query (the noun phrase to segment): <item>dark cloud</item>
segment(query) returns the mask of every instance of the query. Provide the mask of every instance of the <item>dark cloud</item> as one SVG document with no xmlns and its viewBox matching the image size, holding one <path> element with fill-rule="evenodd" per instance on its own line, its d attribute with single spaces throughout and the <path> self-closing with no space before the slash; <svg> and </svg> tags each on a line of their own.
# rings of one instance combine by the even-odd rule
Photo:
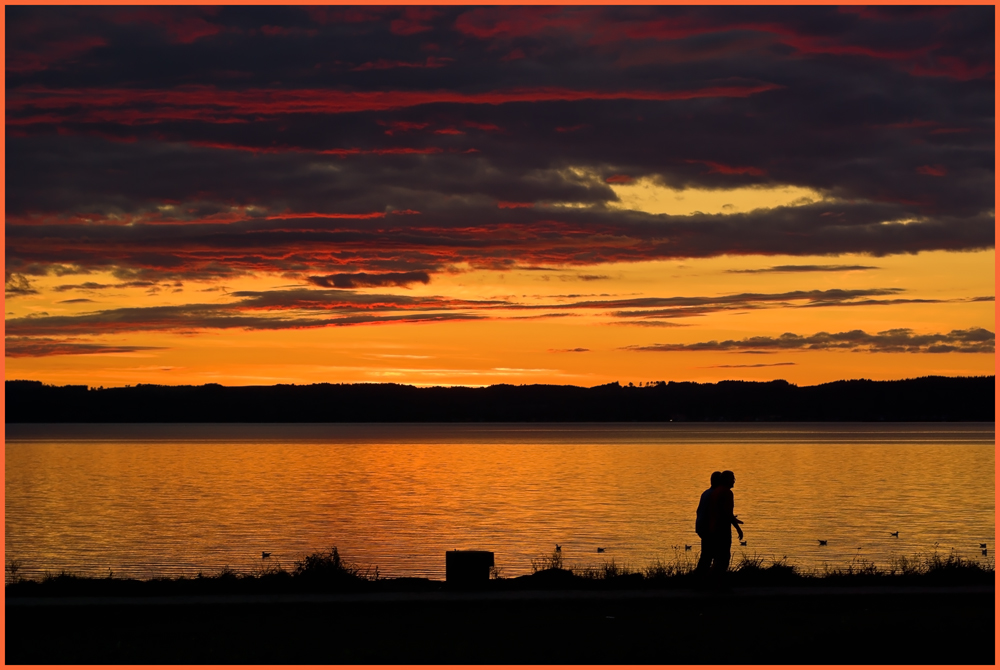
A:
<svg viewBox="0 0 1000 670">
<path fill-rule="evenodd" d="M 133 280 L 216 279 L 271 272 L 307 277 L 442 271 L 464 261 L 475 267 L 581 267 L 607 262 L 742 254 L 795 255 L 890 254 L 994 248 L 994 39 L 991 7 L 930 8 L 915 12 L 839 10 L 831 7 L 389 7 L 383 8 L 217 7 L 24 7 L 7 8 L 6 267 L 24 276 L 61 268 L 115 271 Z M 615 210 L 613 185 L 642 179 L 681 189 L 789 185 L 811 188 L 827 197 L 822 203 L 731 215 L 659 216 Z"/>
<path fill-rule="evenodd" d="M 930 299 L 924 298 L 893 298 L 891 299 L 870 299 L 856 300 L 848 302 L 832 301 L 825 301 L 819 300 L 800 305 L 794 305 L 798 308 L 809 308 L 833 306 L 845 305 L 858 306 L 884 306 L 904 304 L 937 304 L 952 303 L 975 302 L 983 302 L 981 298 Z"/>
<path fill-rule="evenodd" d="M 549 349 L 548 351 L 551 353 L 578 353 L 589 352 L 591 349 L 577 347 L 579 348 L 567 349 Z"/>
<path fill-rule="evenodd" d="M 109 289 L 126 288 L 150 288 L 154 287 L 158 284 L 153 281 L 131 281 L 112 284 L 103 284 L 95 282 L 86 282 L 79 284 L 69 284 L 57 285 L 51 289 L 56 292 L 64 292 L 72 290 L 90 292 Z"/>
<path fill-rule="evenodd" d="M 607 314 L 627 321 L 615 322 L 623 325 L 642 325 L 664 327 L 676 327 L 682 324 L 658 320 L 664 318 L 695 317 L 722 311 L 741 311 L 774 308 L 809 308 L 859 306 L 880 306 L 900 304 L 933 304 L 989 301 L 991 297 L 943 299 L 893 297 L 905 292 L 899 288 L 800 290 L 775 293 L 743 293 L 715 296 L 694 296 L 619 298 L 577 301 L 560 304 L 522 304 L 502 303 L 502 307 L 537 310 L 544 310 L 556 307 L 563 309 L 612 310 Z"/>
<path fill-rule="evenodd" d="M 646 327 L 663 327 L 668 328 L 685 327 L 689 324 L 683 324 L 667 321 L 649 319 L 645 320 L 630 320 L 613 322 L 613 325 L 635 326 Z"/>
<path fill-rule="evenodd" d="M 917 334 L 911 329 L 899 328 L 872 334 L 857 330 L 835 333 L 822 332 L 809 336 L 786 333 L 778 337 L 758 336 L 738 340 L 712 341 L 686 344 L 633 345 L 625 348 L 633 351 L 686 352 L 699 351 L 715 351 L 755 353 L 801 350 L 812 351 L 819 350 L 879 353 L 993 353 L 995 348 L 995 333 L 982 328 L 972 328 L 965 330 L 953 330 L 945 334 Z"/>
<path fill-rule="evenodd" d="M 305 316 L 294 316 L 272 311 L 243 311 L 239 305 L 222 305 L 188 304 L 189 305 L 133 308 L 121 308 L 70 316 L 50 316 L 13 318 L 6 321 L 6 334 L 25 338 L 59 335 L 89 335 L 128 332 L 171 331 L 191 332 L 214 329 L 279 330 L 401 322 L 428 322 L 476 319 L 482 317 L 457 311 L 390 314 L 357 311 L 344 314 Z"/>
<path fill-rule="evenodd" d="M 9 272 L 5 272 L 5 297 L 16 297 L 28 295 L 38 294 L 38 292 L 31 284 L 27 277 L 22 274 Z"/>
<path fill-rule="evenodd" d="M 629 319 L 650 319 L 692 317 L 723 311 L 739 311 L 780 307 L 791 308 L 812 308 L 854 306 L 883 306 L 905 304 L 936 304 L 992 301 L 992 297 L 957 298 L 949 299 L 881 297 L 897 295 L 905 291 L 898 288 L 879 288 L 875 289 L 835 289 L 806 291 L 802 290 L 770 294 L 764 293 L 747 293 L 710 297 L 674 297 L 668 298 L 650 297 L 627 299 L 577 302 L 564 306 L 582 308 L 614 308 L 612 316 Z M 637 321 L 628 321 L 633 325 L 642 325 Z M 667 322 L 657 322 L 657 326 Z"/>
<path fill-rule="evenodd" d="M 509 320 L 532 320 L 552 318 L 559 318 L 577 316 L 577 314 L 572 312 L 551 312 L 549 313 L 533 314 L 518 316 L 498 317 Z"/>
<path fill-rule="evenodd" d="M 98 335 L 113 333 L 158 331 L 193 332 L 208 329 L 278 330 L 398 322 L 435 321 L 479 319 L 529 319 L 560 318 L 594 311 L 622 319 L 611 324 L 657 328 L 676 328 L 688 325 L 662 319 L 700 316 L 715 312 L 773 308 L 832 307 L 956 301 L 909 298 L 881 298 L 869 296 L 896 296 L 902 289 L 838 289 L 773 293 L 747 293 L 710 297 L 656 297 L 577 300 L 563 304 L 519 302 L 512 298 L 471 300 L 437 296 L 403 295 L 384 293 L 360 293 L 352 288 L 286 288 L 262 291 L 226 291 L 217 302 L 145 307 L 125 307 L 68 315 L 50 315 L 43 311 L 5 321 L 8 335 L 26 337 Z M 71 286 L 78 290 L 100 290 L 113 285 L 91 283 Z M 63 303 L 91 303 L 88 297 L 59 301 Z M 400 285 L 400 278 L 379 280 L 388 285 Z M 992 300 L 989 296 L 970 300 Z"/>
<path fill-rule="evenodd" d="M 570 305 L 577 307 L 601 307 L 616 309 L 610 314 L 620 318 L 672 318 L 702 315 L 722 311 L 760 309 L 769 307 L 818 306 L 838 306 L 868 304 L 872 296 L 890 296 L 902 293 L 904 289 L 894 288 L 878 288 L 874 289 L 834 289 L 805 291 L 801 290 L 776 293 L 743 293 L 711 297 L 701 296 L 661 298 L 656 297 L 580 302 Z"/>
<path fill-rule="evenodd" d="M 498 307 L 507 304 L 502 301 L 464 301 L 432 296 L 424 297 L 369 294 L 359 294 L 350 290 L 329 289 L 325 290 L 292 289 L 267 291 L 235 291 L 227 294 L 234 302 L 212 304 L 202 303 L 145 307 L 116 308 L 79 314 L 53 316 L 43 313 L 6 320 L 6 334 L 20 337 L 73 336 L 133 332 L 168 331 L 192 332 L 210 329 L 278 330 L 400 322 L 425 322 L 478 319 L 484 317 L 462 309 Z"/>
<path fill-rule="evenodd" d="M 397 273 L 369 274 L 365 273 L 339 274 L 324 276 L 308 276 L 308 282 L 321 287 L 346 289 L 370 287 L 396 286 L 405 287 L 417 282 L 426 284 L 431 280 L 427 272 L 403 272 Z"/>
<path fill-rule="evenodd" d="M 330 289 L 320 290 L 300 289 L 261 291 L 233 291 L 229 295 L 242 300 L 224 306 L 228 309 L 259 310 L 305 309 L 342 312 L 373 311 L 420 310 L 517 306 L 502 300 L 459 300 L 436 296 L 417 296 L 382 294 L 360 294 L 350 290 Z"/>
<path fill-rule="evenodd" d="M 793 273 L 816 272 L 835 272 L 844 271 L 875 270 L 880 268 L 876 266 L 858 265 L 782 265 L 767 268 L 753 269 L 740 269 L 727 270 L 728 273 Z"/>
<path fill-rule="evenodd" d="M 261 117 L 297 114 L 341 114 L 389 111 L 429 105 L 503 105 L 515 103 L 573 102 L 599 100 L 654 101 L 680 101 L 707 98 L 743 98 L 779 88 L 777 84 L 755 83 L 660 90 L 650 89 L 603 90 L 548 87 L 501 89 L 472 93 L 410 90 L 351 92 L 322 88 L 284 90 L 280 97 L 267 89 L 228 90 L 210 86 L 176 88 L 164 91 L 109 88 L 74 91 L 27 88 L 18 89 L 8 99 L 8 105 L 15 117 L 13 123 L 20 126 L 57 123 L 123 124 L 136 125 L 170 122 L 240 123 Z M 333 147 L 323 148 L 286 145 L 278 149 L 322 152 L 341 148 L 346 156 L 358 153 L 351 148 Z M 451 127 L 432 131 L 436 134 L 466 134 Z M 718 170 L 724 174 L 740 174 L 752 168 Z M 241 145 L 220 144 L 220 148 L 236 148 Z M 388 69 L 362 66 L 356 69 Z"/>
<path fill-rule="evenodd" d="M 466 268 L 543 271 L 568 281 L 599 281 L 610 277 L 586 270 L 600 264 L 733 255 L 838 256 L 994 249 L 994 33 L 992 7 L 851 8 L 815 7 L 269 7 L 7 7 L 5 286 L 7 298 L 37 294 L 32 277 L 108 272 L 114 280 L 59 283 L 53 291 L 92 295 L 115 290 L 180 291 L 184 281 L 236 282 L 242 277 L 280 274 L 297 288 L 218 293 L 219 302 L 112 309 L 60 316 L 41 314 L 7 320 L 8 356 L 129 352 L 114 345 L 66 339 L 105 333 L 219 328 L 282 329 L 477 318 L 554 318 L 597 310 L 631 326 L 676 327 L 675 319 L 728 311 L 994 300 L 991 296 L 946 300 L 913 296 L 894 288 L 638 298 L 572 296 L 569 305 L 388 294 Z M 816 191 L 824 200 L 736 214 L 657 215 L 619 209 L 614 187 L 638 183 L 705 190 L 794 185 Z M 702 344 L 761 352 L 817 348 L 875 351 L 993 351 L 992 333 L 972 330 L 925 337 L 908 331 L 801 335 Z M 729 272 L 813 273 L 879 269 L 832 262 Z"/>
<path fill-rule="evenodd" d="M 133 280 L 225 278 L 260 272 L 300 272 L 313 277 L 335 265 L 345 266 L 342 274 L 421 271 L 432 273 L 465 261 L 474 267 L 511 270 L 521 267 L 581 266 L 590 264 L 720 255 L 740 245 L 743 253 L 772 254 L 887 253 L 919 251 L 928 244 L 953 250 L 991 247 L 993 237 L 992 218 L 984 215 L 973 222 L 945 218 L 924 224 L 884 223 L 889 205 L 844 205 L 837 208 L 845 217 L 824 219 L 819 214 L 832 208 L 819 205 L 740 214 L 669 217 L 630 212 L 548 209 L 545 221 L 523 211 L 457 206 L 434 217 L 427 214 L 402 216 L 374 223 L 322 217 L 284 221 L 250 219 L 227 223 L 135 224 L 128 226 L 93 223 L 16 223 L 9 216 L 6 231 L 7 267 L 16 272 L 29 265 L 72 263 L 91 270 L 112 269 Z M 481 221 L 479 226 L 468 227 L 469 219 Z"/>
<path fill-rule="evenodd" d="M 62 339 L 39 337 L 5 337 L 5 356 L 9 358 L 32 357 L 43 357 L 60 355 L 109 354 L 131 353 L 165 349 L 161 347 L 125 345 L 95 342 L 89 342 L 72 339 Z"/>
<path fill-rule="evenodd" d="M 72 299 L 57 301 L 60 304 L 67 304 L 86 303 L 90 303 L 94 302 L 93 300 L 84 298 L 79 298 L 75 299 Z"/>
<path fill-rule="evenodd" d="M 738 368 L 760 368 L 767 367 L 790 366 L 797 365 L 793 362 L 781 362 L 777 363 L 768 363 L 746 364 L 703 366 L 707 369 L 712 369 L 719 368 L 723 369 Z"/>
</svg>

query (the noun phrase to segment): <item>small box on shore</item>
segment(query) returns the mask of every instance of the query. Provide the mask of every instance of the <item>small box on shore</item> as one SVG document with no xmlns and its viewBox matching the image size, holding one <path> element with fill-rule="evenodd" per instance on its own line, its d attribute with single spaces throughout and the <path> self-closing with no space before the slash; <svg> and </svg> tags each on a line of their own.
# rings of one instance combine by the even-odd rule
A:
<svg viewBox="0 0 1000 670">
<path fill-rule="evenodd" d="M 448 584 L 462 585 L 483 583 L 488 581 L 490 576 L 490 568 L 494 567 L 494 552 L 470 550 L 455 550 L 446 552 L 446 580 Z"/>
</svg>

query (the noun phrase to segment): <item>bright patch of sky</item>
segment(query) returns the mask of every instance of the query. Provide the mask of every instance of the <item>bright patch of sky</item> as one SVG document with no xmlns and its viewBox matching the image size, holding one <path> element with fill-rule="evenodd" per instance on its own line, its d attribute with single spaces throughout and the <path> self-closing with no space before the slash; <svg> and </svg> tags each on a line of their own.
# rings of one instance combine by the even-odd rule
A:
<svg viewBox="0 0 1000 670">
<path fill-rule="evenodd" d="M 699 213 L 708 214 L 733 214 L 744 213 L 759 209 L 807 205 L 826 200 L 823 194 L 813 189 L 789 185 L 759 186 L 730 189 L 699 189 L 695 188 L 677 189 L 659 184 L 650 179 L 641 179 L 631 184 L 610 184 L 611 188 L 619 198 L 619 202 L 611 202 L 607 205 L 613 209 L 634 210 L 654 214 L 663 214 L 683 216 Z"/>
</svg>

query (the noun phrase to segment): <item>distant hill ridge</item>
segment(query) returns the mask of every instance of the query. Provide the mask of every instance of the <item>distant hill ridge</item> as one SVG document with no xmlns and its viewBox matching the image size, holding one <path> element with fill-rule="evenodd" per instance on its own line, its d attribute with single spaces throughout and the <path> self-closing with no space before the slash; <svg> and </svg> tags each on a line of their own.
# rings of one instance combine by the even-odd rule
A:
<svg viewBox="0 0 1000 670">
<path fill-rule="evenodd" d="M 36 381 L 13 380 L 5 383 L 7 423 L 298 422 L 561 422 L 708 421 L 994 421 L 994 376 L 960 377 L 932 376 L 894 381 L 850 380 L 800 387 L 782 380 L 766 382 L 724 381 L 716 383 L 658 382 L 637 386 L 614 383 L 590 388 L 548 385 L 498 385 L 482 388 L 456 387 L 418 387 L 396 384 L 330 384 L 227 387 L 216 384 L 197 386 L 168 386 L 145 384 L 120 388 L 89 388 L 85 386 L 49 386 Z"/>
</svg>

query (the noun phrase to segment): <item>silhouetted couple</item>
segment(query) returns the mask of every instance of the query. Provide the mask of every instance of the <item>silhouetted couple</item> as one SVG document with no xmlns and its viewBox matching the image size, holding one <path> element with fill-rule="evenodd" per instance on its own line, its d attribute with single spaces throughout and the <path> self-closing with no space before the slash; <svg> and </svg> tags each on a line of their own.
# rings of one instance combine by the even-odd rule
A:
<svg viewBox="0 0 1000 670">
<path fill-rule="evenodd" d="M 722 472 L 713 472 L 711 476 L 711 487 L 702 494 L 697 511 L 696 522 L 696 531 L 701 539 L 701 555 L 695 573 L 706 583 L 711 576 L 711 582 L 720 587 L 724 585 L 724 578 L 730 564 L 732 539 L 731 528 L 735 526 L 740 540 L 743 540 L 742 522 L 734 515 L 734 498 L 732 489 L 735 484 L 735 474 L 729 470 Z"/>
</svg>

